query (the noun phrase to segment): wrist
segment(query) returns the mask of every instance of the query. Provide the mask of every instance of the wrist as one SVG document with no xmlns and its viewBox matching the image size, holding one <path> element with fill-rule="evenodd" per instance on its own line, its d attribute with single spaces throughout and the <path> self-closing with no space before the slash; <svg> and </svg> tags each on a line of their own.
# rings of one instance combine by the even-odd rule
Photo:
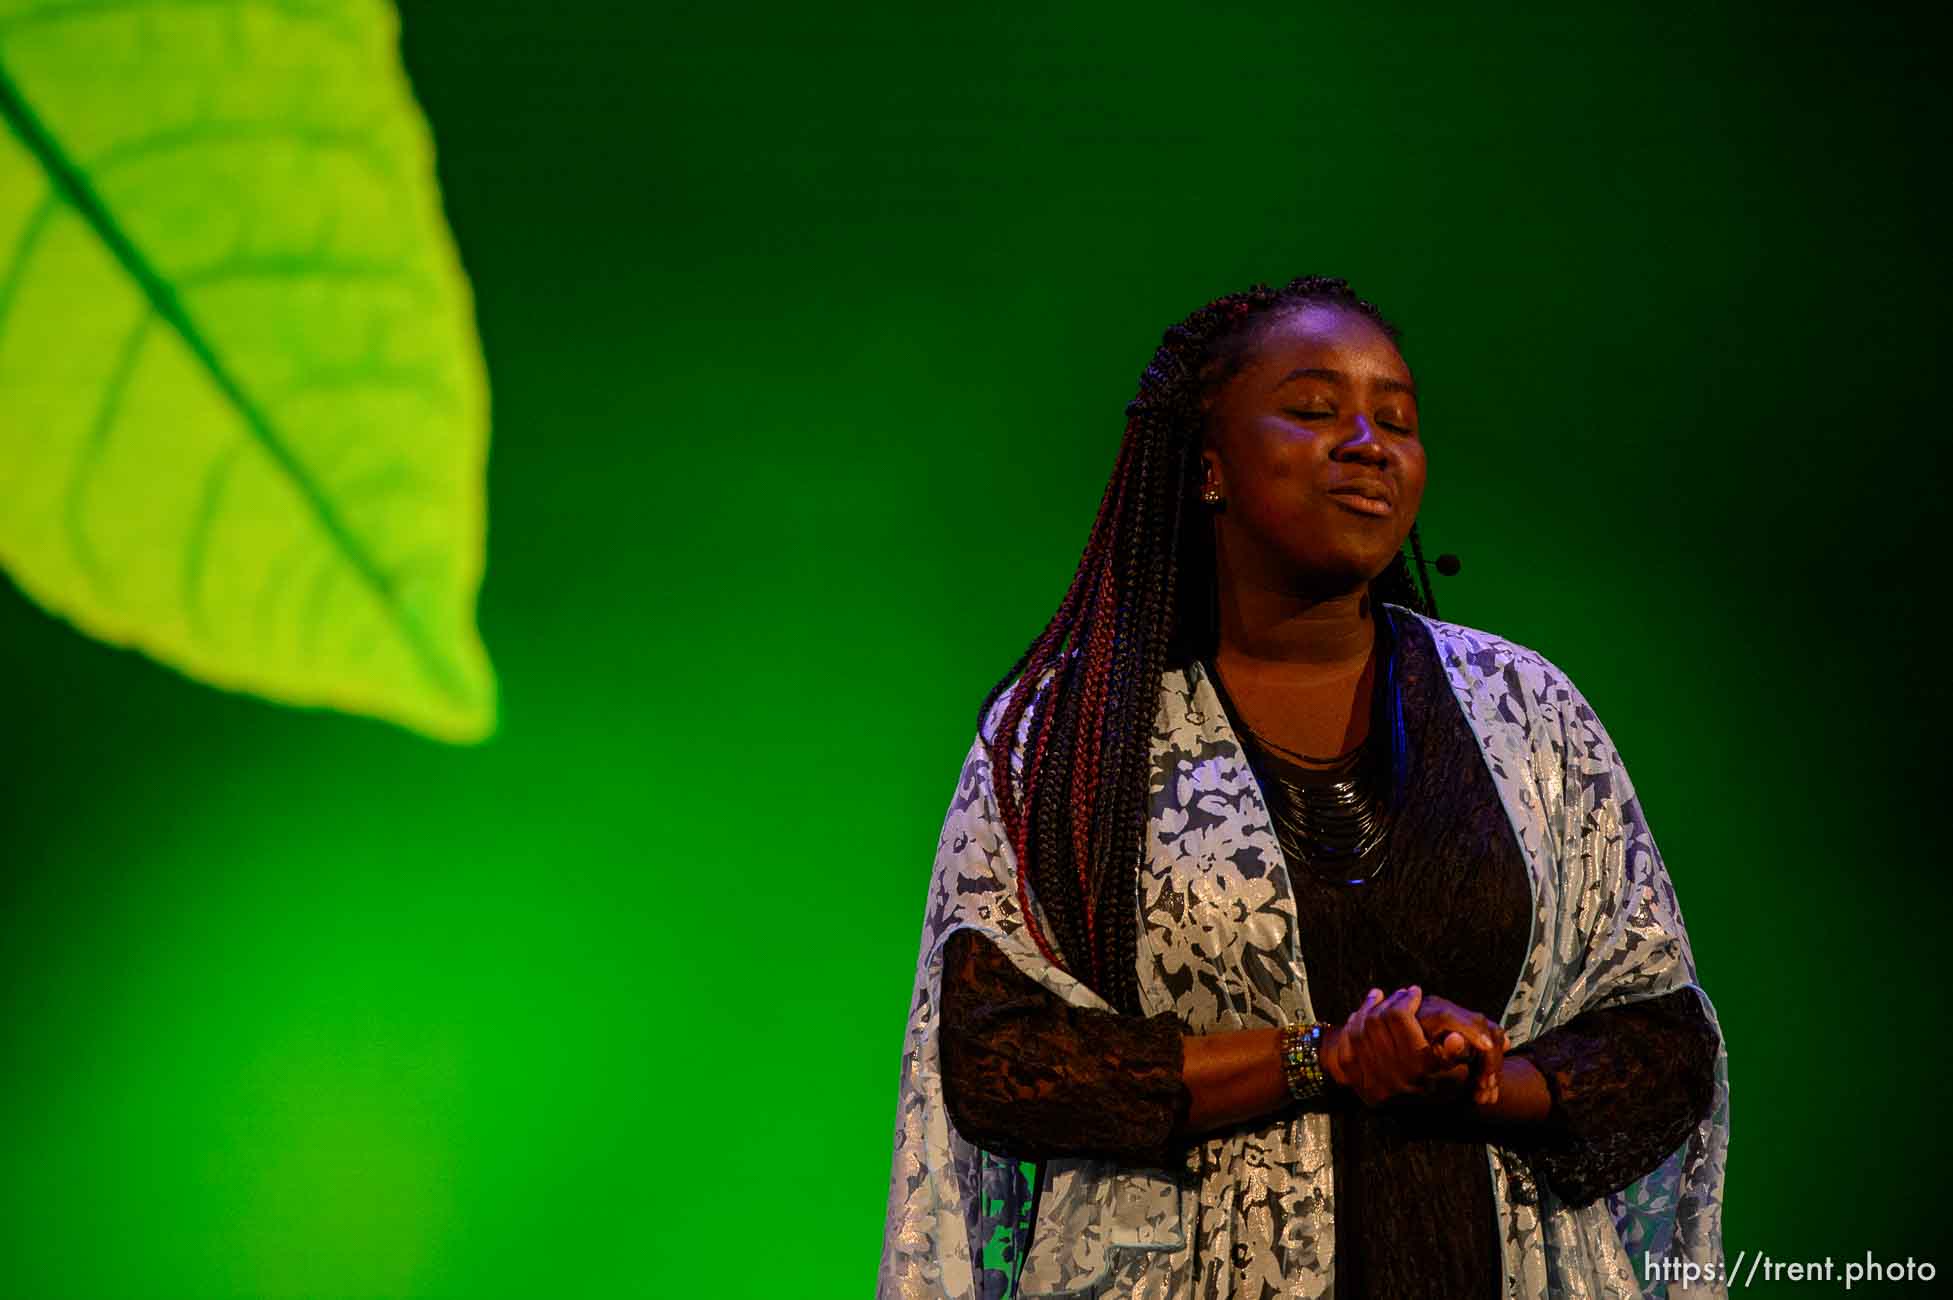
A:
<svg viewBox="0 0 1953 1300">
<path fill-rule="evenodd" d="M 1343 1024 L 1325 1025 L 1318 1047 L 1318 1052 L 1323 1071 L 1329 1082 L 1340 1088 L 1347 1088 L 1352 1085 L 1348 1073 L 1346 1047 Z"/>
<path fill-rule="evenodd" d="M 1286 1087 L 1292 1101 L 1307 1105 L 1319 1102 L 1329 1091 L 1333 1083 L 1326 1071 L 1322 1053 L 1324 1037 L 1330 1026 L 1321 1022 L 1296 1022 L 1282 1028 L 1277 1037 L 1277 1048 Z"/>
<path fill-rule="evenodd" d="M 1490 1103 L 1473 1103 L 1474 1112 L 1481 1118 L 1509 1123 L 1547 1125 L 1556 1119 L 1556 1099 L 1551 1083 L 1532 1061 L 1521 1055 L 1508 1055 L 1503 1060 L 1500 1072 L 1498 1099 Z"/>
</svg>

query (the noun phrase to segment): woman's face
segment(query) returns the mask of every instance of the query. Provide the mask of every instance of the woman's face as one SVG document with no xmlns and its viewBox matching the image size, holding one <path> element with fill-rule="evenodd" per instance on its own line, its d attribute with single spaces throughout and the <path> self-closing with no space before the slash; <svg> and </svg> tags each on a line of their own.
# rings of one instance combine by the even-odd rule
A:
<svg viewBox="0 0 1953 1300">
<path fill-rule="evenodd" d="M 1212 399 L 1203 454 L 1207 482 L 1218 488 L 1226 507 L 1215 516 L 1217 554 L 1231 579 L 1318 598 L 1358 591 L 1387 567 L 1406 539 L 1420 506 L 1427 471 L 1412 375 L 1397 349 L 1379 327 L 1358 312 L 1338 307 L 1309 305 L 1266 324 L 1249 362 Z"/>
</svg>

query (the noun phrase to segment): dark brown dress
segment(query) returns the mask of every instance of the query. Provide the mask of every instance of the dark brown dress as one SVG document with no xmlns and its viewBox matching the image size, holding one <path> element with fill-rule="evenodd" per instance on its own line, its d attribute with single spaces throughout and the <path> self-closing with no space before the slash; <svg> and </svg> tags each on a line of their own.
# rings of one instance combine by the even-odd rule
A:
<svg viewBox="0 0 1953 1300">
<path fill-rule="evenodd" d="M 1497 1018 L 1521 975 L 1533 912 L 1528 870 L 1480 750 L 1422 625 L 1399 617 L 1398 664 L 1411 760 L 1408 794 L 1390 831 L 1388 863 L 1375 879 L 1358 886 L 1318 878 L 1304 866 L 1300 845 L 1285 842 L 1303 960 L 1317 1018 L 1340 1023 L 1373 985 L 1387 992 L 1410 984 Z M 1144 1019 L 1070 1006 L 1018 970 L 988 939 L 962 930 L 949 939 L 943 971 L 942 1068 L 946 1104 L 959 1134 L 997 1155 L 1030 1160 L 1086 1155 L 1137 1165 L 1177 1167 L 1190 1138 L 1182 1133 L 1189 1099 L 1182 1080 L 1184 1026 L 1170 1013 Z M 1331 1098 L 1338 1300 L 1499 1297 L 1502 1263 L 1483 1127 L 1468 1132 L 1438 1109 L 1399 1104 L 1369 1109 L 1341 1089 Z M 1553 1193 L 1574 1206 L 1629 1185 L 1681 1144 L 1712 1104 L 1717 1038 L 1691 989 L 1632 1004 L 1592 1011 L 1513 1050 L 1539 1067 L 1554 1098 L 1545 1124 L 1504 1130 L 1506 1144 L 1528 1150 Z M 1229 712 L 1265 797 L 1283 798 L 1276 775 L 1286 760 L 1254 744 Z"/>
</svg>

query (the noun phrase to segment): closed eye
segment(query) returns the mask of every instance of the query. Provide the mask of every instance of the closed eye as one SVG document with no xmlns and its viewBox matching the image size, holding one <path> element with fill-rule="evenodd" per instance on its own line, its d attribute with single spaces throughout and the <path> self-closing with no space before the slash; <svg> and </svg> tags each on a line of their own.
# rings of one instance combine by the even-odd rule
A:
<svg viewBox="0 0 1953 1300">
<path fill-rule="evenodd" d="M 1305 410 L 1285 408 L 1284 413 L 1300 420 L 1336 419 L 1337 412 L 1332 409 L 1315 409 Z M 1389 420 L 1373 417 L 1373 422 L 1378 426 L 1400 435 L 1415 436 L 1414 430 L 1404 424 Z"/>
</svg>

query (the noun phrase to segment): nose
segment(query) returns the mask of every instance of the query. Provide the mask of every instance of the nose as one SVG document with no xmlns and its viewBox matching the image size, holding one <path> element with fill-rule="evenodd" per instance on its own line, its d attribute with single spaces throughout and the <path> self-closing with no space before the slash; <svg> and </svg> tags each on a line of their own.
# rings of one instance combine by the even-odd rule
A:
<svg viewBox="0 0 1953 1300">
<path fill-rule="evenodd" d="M 1388 463 L 1389 455 L 1386 443 L 1378 437 L 1376 430 L 1369 418 L 1358 412 L 1354 417 L 1352 431 L 1335 449 L 1333 454 L 1336 458 L 1360 460 L 1380 466 Z"/>
</svg>

